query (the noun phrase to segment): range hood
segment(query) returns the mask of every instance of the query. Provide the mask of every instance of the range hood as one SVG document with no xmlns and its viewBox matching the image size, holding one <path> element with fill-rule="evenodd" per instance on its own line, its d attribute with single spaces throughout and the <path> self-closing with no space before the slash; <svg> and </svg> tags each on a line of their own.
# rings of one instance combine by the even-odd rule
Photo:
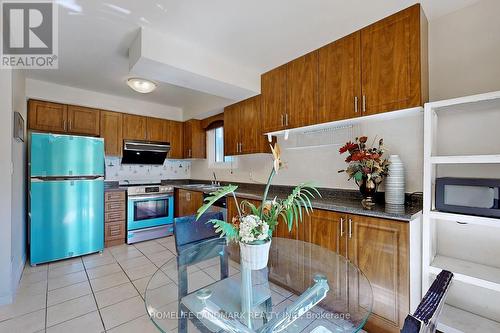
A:
<svg viewBox="0 0 500 333">
<path fill-rule="evenodd" d="M 128 140 L 124 140 L 123 147 L 123 151 L 122 164 L 135 164 L 162 165 L 164 162 L 170 149 L 170 144 L 167 142 L 154 142 L 150 141 Z"/>
</svg>

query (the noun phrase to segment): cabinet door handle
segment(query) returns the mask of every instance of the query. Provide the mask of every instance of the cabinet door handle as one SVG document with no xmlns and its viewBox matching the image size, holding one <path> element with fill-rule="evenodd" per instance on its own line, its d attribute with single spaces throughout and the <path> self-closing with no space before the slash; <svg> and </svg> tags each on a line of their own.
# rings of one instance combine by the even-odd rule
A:
<svg viewBox="0 0 500 333">
<path fill-rule="evenodd" d="M 68 122 L 68 129 L 71 130 L 72 128 L 72 122 L 70 119 Z"/>
<path fill-rule="evenodd" d="M 285 126 L 288 126 L 288 113 L 285 113 Z"/>
<path fill-rule="evenodd" d="M 357 115 L 358 112 L 358 98 L 356 95 L 354 98 L 354 110 Z"/>
<path fill-rule="evenodd" d="M 190 157 L 191 159 L 192 155 L 192 150 L 190 149 L 188 149 L 188 157 Z"/>
<path fill-rule="evenodd" d="M 362 97 L 362 112 L 365 113 L 366 111 L 366 97 L 364 94 Z"/>
<path fill-rule="evenodd" d="M 281 114 L 281 126 L 285 126 L 284 123 L 284 116 L 285 115 Z"/>
<path fill-rule="evenodd" d="M 242 147 L 243 145 L 240 141 L 240 146 L 239 150 L 240 148 L 240 153 L 242 153 Z"/>
<path fill-rule="evenodd" d="M 352 220 L 353 219 L 349 218 L 349 231 L 348 229 L 349 238 L 352 238 Z"/>
<path fill-rule="evenodd" d="M 67 129 L 67 122 L 68 121 L 64 120 L 63 125 L 64 131 L 68 130 Z"/>
<path fill-rule="evenodd" d="M 342 218 L 340 218 L 340 237 L 342 237 L 344 233 L 343 227 L 344 221 L 344 219 Z"/>
</svg>

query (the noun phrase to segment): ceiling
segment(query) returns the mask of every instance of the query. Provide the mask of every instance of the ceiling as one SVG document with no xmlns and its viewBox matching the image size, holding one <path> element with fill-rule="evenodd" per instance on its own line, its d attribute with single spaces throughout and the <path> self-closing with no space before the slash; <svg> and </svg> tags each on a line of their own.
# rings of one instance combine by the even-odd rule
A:
<svg viewBox="0 0 500 333">
<path fill-rule="evenodd" d="M 414 0 L 259 0 L 247 1 L 221 0 L 140 0 L 58 0 L 59 6 L 59 70 L 30 70 L 28 77 L 70 86 L 122 96 L 130 97 L 183 108 L 191 114 L 209 112 L 229 104 L 231 100 L 161 82 L 159 88 L 151 94 L 143 95 L 130 90 L 125 83 L 129 73 L 128 49 L 138 33 L 141 26 L 185 40 L 222 57 L 226 58 L 251 71 L 262 73 L 397 11 L 412 5 Z M 471 4 L 479 0 L 421 0 L 426 16 L 431 20 Z"/>
</svg>

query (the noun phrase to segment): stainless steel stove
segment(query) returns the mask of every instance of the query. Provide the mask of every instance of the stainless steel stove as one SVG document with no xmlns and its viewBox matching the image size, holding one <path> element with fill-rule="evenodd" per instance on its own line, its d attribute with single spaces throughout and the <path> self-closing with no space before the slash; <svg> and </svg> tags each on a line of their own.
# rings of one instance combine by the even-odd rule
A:
<svg viewBox="0 0 500 333">
<path fill-rule="evenodd" d="M 139 182 L 125 181 L 120 183 L 121 186 L 127 186 L 127 192 L 128 196 L 127 203 L 127 243 L 130 244 L 151 239 L 163 237 L 173 234 L 174 205 L 173 186 L 163 185 L 159 181 Z"/>
</svg>

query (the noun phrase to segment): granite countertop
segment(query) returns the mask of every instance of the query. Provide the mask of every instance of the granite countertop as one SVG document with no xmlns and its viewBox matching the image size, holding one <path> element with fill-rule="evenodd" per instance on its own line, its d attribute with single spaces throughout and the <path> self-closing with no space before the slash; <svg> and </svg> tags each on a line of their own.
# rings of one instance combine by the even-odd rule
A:
<svg viewBox="0 0 500 333">
<path fill-rule="evenodd" d="M 311 200 L 313 208 L 345 213 L 389 219 L 406 222 L 409 222 L 418 216 L 422 210 L 422 203 L 421 196 L 407 196 L 407 205 L 389 205 L 378 203 L 370 210 L 364 209 L 361 204 L 361 197 L 358 191 L 337 189 L 319 188 L 322 197 Z M 233 183 L 239 186 L 236 192 L 236 196 L 242 198 L 260 200 L 265 186 L 254 184 L 241 184 Z M 174 187 L 194 191 L 199 191 L 207 193 L 214 191 L 206 187 L 207 181 L 191 181 L 191 184 L 176 184 Z M 269 198 L 285 198 L 290 192 L 293 187 L 285 186 L 272 186 L 269 194 Z M 383 193 L 380 193 L 377 202 L 383 202 Z M 205 184 L 205 186 L 192 186 L 192 184 Z"/>
</svg>

